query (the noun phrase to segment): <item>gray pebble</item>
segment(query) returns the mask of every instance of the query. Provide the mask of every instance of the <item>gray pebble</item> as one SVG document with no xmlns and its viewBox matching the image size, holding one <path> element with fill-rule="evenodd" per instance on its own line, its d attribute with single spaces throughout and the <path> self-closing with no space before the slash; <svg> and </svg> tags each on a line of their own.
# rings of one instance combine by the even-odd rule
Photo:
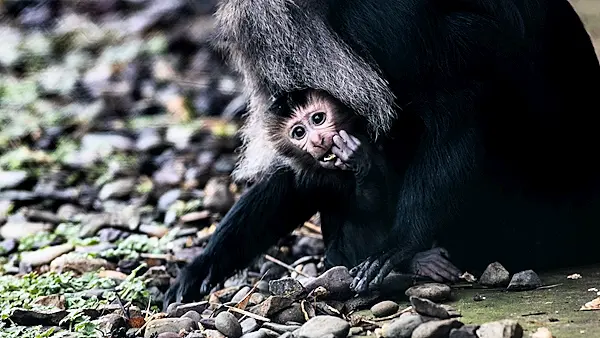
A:
<svg viewBox="0 0 600 338">
<path fill-rule="evenodd" d="M 427 283 L 419 285 L 413 286 L 406 290 L 405 295 L 409 297 L 413 296 L 420 298 L 428 299 L 434 302 L 439 302 L 445 300 L 449 297 L 451 293 L 451 289 L 448 285 L 437 283 Z"/>
<path fill-rule="evenodd" d="M 158 335 L 165 332 L 178 332 L 182 330 L 190 331 L 196 328 L 197 324 L 193 320 L 189 318 L 163 318 L 161 319 L 156 319 L 149 322 L 145 330 L 144 337 L 147 338 L 153 337 L 154 335 Z"/>
<path fill-rule="evenodd" d="M 242 328 L 242 331 L 244 335 L 248 333 L 254 332 L 260 328 L 260 324 L 253 318 L 247 318 L 243 320 L 242 320 L 240 324 Z"/>
<path fill-rule="evenodd" d="M 262 327 L 268 329 L 272 330 L 281 334 L 285 333 L 286 332 L 292 332 L 301 327 L 300 325 L 287 325 L 274 323 L 270 322 L 265 322 Z"/>
<path fill-rule="evenodd" d="M 443 338 L 448 337 L 450 331 L 454 328 L 458 328 L 464 325 L 464 324 L 455 319 L 446 319 L 448 320 L 430 321 L 422 324 L 417 327 L 413 332 L 411 338 Z"/>
<path fill-rule="evenodd" d="M 486 286 L 493 287 L 504 287 L 508 285 L 510 281 L 510 274 L 498 261 L 493 263 L 489 264 L 481 276 L 479 280 L 479 284 Z"/>
<path fill-rule="evenodd" d="M 234 315 L 229 312 L 224 311 L 218 314 L 215 319 L 215 325 L 218 331 L 222 333 L 226 336 L 232 338 L 239 338 L 242 334 L 242 328 L 237 319 Z"/>
<path fill-rule="evenodd" d="M 502 321 L 491 322 L 483 324 L 476 330 L 477 336 L 480 338 L 521 338 L 523 335 L 523 329 L 517 321 L 513 320 L 500 320 Z"/>
<path fill-rule="evenodd" d="M 244 299 L 245 297 L 251 289 L 249 286 L 244 286 L 246 287 L 243 287 L 232 297 L 231 302 L 233 302 L 237 303 Z"/>
<path fill-rule="evenodd" d="M 251 332 L 243 335 L 241 338 L 269 338 L 268 334 L 262 331 L 257 331 L 255 332 Z"/>
<path fill-rule="evenodd" d="M 423 323 L 421 316 L 417 314 L 407 314 L 409 315 L 404 315 L 388 324 L 383 326 L 383 338 L 410 338 L 413 332 L 419 325 Z"/>
<path fill-rule="evenodd" d="M 518 291 L 531 290 L 542 286 L 542 282 L 538 275 L 532 270 L 527 270 L 514 274 L 507 288 L 510 291 Z"/>
<path fill-rule="evenodd" d="M 305 290 L 300 282 L 293 278 L 284 278 L 276 280 L 269 281 L 269 290 L 271 294 L 286 297 L 295 298 L 302 294 L 302 292 Z"/>
<path fill-rule="evenodd" d="M 194 311 L 188 311 L 181 317 L 184 318 L 189 318 L 193 320 L 195 321 L 193 322 L 200 322 L 200 321 L 202 318 L 200 314 L 198 312 Z"/>
<path fill-rule="evenodd" d="M 376 304 L 371 307 L 371 311 L 375 317 L 383 317 L 391 315 L 397 312 L 399 308 L 398 304 L 392 301 L 383 301 Z"/>
<path fill-rule="evenodd" d="M 321 315 L 312 318 L 308 321 L 299 329 L 299 338 L 340 338 L 345 337 L 348 335 L 351 325 L 344 320 L 334 316 Z"/>
<path fill-rule="evenodd" d="M 410 302 L 416 312 L 422 315 L 433 317 L 441 319 L 446 319 L 450 318 L 450 315 L 446 309 L 440 305 L 433 302 L 427 299 L 420 298 L 416 297 L 410 297 Z"/>
</svg>

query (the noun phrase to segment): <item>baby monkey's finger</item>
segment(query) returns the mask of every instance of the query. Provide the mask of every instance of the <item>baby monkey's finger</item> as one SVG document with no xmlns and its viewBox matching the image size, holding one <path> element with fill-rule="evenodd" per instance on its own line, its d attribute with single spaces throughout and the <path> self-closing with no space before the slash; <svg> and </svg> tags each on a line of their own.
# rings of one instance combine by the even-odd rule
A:
<svg viewBox="0 0 600 338">
<path fill-rule="evenodd" d="M 345 144 L 344 144 L 340 147 L 336 145 L 335 145 L 331 148 L 331 152 L 340 160 L 343 162 L 347 162 L 349 158 L 349 150 Z"/>
<path fill-rule="evenodd" d="M 340 130 L 339 135 L 343 138 L 344 142 L 350 150 L 354 151 L 353 152 L 357 150 L 360 143 L 357 138 L 349 134 L 344 130 Z"/>
</svg>

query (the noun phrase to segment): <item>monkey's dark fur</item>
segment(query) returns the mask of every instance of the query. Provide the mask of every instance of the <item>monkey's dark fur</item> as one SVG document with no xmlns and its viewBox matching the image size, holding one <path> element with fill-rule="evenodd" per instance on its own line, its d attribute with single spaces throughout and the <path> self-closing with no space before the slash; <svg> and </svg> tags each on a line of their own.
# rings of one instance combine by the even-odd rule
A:
<svg viewBox="0 0 600 338">
<path fill-rule="evenodd" d="M 373 140 L 381 144 L 400 177 L 395 213 L 370 222 L 368 228 L 343 227 L 346 217 L 321 220 L 329 262 L 351 267 L 360 263 L 353 288 L 363 292 L 372 281 L 376 285 L 392 266 L 402 270 L 415 254 L 430 247 L 434 240 L 450 251 L 452 262 L 462 269 L 476 272 L 497 259 L 511 271 L 538 269 L 598 261 L 597 239 L 600 232 L 599 165 L 594 154 L 600 144 L 593 121 L 599 89 L 600 67 L 588 34 L 567 0 L 241 0 L 227 0 L 218 9 L 218 43 L 243 76 L 249 91 L 250 110 L 243 134 L 243 156 L 234 174 L 237 179 L 257 182 L 223 219 L 204 252 L 185 268 L 167 296 L 166 302 L 198 298 L 200 285 L 203 291 L 249 263 L 278 239 L 332 202 L 313 195 L 306 182 L 298 179 L 285 156 L 279 156 L 266 134 L 268 98 L 305 87 L 325 90 L 365 119 Z M 384 221 L 386 217 L 397 220 L 391 226 Z"/>
</svg>

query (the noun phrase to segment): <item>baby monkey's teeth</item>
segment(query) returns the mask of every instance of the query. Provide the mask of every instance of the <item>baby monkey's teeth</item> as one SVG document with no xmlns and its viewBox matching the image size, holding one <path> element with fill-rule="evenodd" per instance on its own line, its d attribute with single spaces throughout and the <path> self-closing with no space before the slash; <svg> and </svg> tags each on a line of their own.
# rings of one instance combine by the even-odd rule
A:
<svg viewBox="0 0 600 338">
<path fill-rule="evenodd" d="M 325 162 L 328 162 L 336 158 L 335 154 L 331 153 L 330 154 L 325 156 L 324 159 Z"/>
</svg>

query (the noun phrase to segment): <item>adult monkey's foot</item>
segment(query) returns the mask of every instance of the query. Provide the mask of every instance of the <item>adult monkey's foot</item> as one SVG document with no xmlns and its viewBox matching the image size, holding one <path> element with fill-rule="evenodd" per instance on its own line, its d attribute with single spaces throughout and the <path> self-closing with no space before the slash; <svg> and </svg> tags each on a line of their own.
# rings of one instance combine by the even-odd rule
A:
<svg viewBox="0 0 600 338">
<path fill-rule="evenodd" d="M 449 261 L 449 254 L 447 250 L 441 247 L 437 247 L 432 249 L 422 252 L 416 254 L 411 261 L 410 270 L 413 274 L 430 278 L 437 282 L 454 282 L 458 281 L 461 271 Z"/>
<path fill-rule="evenodd" d="M 396 267 L 406 261 L 406 254 L 401 251 L 390 251 L 370 257 L 349 271 L 351 276 L 355 277 L 349 288 L 358 293 L 363 293 L 371 289 L 378 289 L 386 276 Z M 461 271 L 450 262 L 447 250 L 443 248 L 438 247 L 416 254 L 410 261 L 409 266 L 410 272 L 416 275 L 430 278 L 437 282 L 454 282 L 458 280 Z"/>
</svg>

